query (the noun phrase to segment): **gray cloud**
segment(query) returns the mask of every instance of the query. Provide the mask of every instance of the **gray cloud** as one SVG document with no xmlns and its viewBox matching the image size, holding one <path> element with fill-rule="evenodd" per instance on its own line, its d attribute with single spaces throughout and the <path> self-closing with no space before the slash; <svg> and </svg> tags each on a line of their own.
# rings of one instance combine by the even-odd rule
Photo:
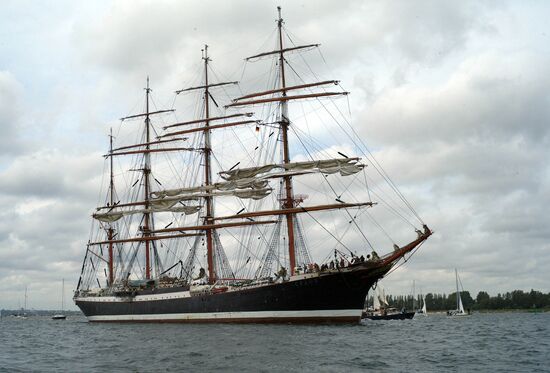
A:
<svg viewBox="0 0 550 373">
<path fill-rule="evenodd" d="M 101 160 L 98 154 L 76 157 L 67 154 L 63 154 L 58 151 L 45 150 L 18 157 L 0 174 L 0 193 L 15 196 L 53 198 L 52 197 L 62 198 L 60 197 L 76 198 L 80 196 L 89 197 L 96 194 L 95 188 L 97 182 L 94 178 L 101 166 Z"/>
<path fill-rule="evenodd" d="M 16 153 L 20 151 L 22 146 L 18 139 L 17 127 L 20 116 L 20 104 L 19 99 L 22 88 L 13 75 L 5 71 L 0 71 L 0 127 L 2 131 L 0 138 L 0 156 L 3 155 Z"/>
</svg>

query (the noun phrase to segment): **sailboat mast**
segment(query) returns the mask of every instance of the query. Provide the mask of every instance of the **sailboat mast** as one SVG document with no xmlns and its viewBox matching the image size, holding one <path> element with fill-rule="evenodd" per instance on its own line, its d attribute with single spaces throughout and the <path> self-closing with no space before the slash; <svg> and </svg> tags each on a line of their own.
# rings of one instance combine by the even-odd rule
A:
<svg viewBox="0 0 550 373">
<path fill-rule="evenodd" d="M 108 238 L 109 242 L 108 253 L 109 280 L 109 286 L 112 286 L 114 281 L 113 262 L 113 242 L 112 244 L 113 236 L 113 229 L 112 227 L 113 223 L 110 223 L 108 230 Z M 110 206 L 114 206 L 114 186 L 113 163 L 113 158 L 111 155 L 110 160 L 110 188 L 109 186 L 110 192 Z M 110 133 L 110 155 L 113 151 L 113 142 L 112 127 Z"/>
<path fill-rule="evenodd" d="M 416 297 L 415 292 L 415 280 L 413 280 L 413 288 L 412 293 L 413 297 L 412 302 L 412 309 L 414 312 L 415 308 L 415 295 Z"/>
<path fill-rule="evenodd" d="M 283 163 L 290 163 L 290 156 L 288 136 L 288 130 L 290 122 L 288 115 L 288 104 L 286 100 L 282 100 L 281 103 L 281 113 L 280 124 L 282 133 L 283 151 Z M 279 17 L 277 23 L 278 27 L 279 47 L 280 53 L 279 57 L 280 75 L 280 87 L 282 91 L 283 98 L 287 95 L 286 90 L 286 82 L 284 64 L 284 55 L 282 29 L 283 20 L 281 16 L 281 6 L 277 7 Z M 288 238 L 288 245 L 290 272 L 292 276 L 296 265 L 295 258 L 294 218 L 294 214 L 286 214 Z M 290 176 L 284 176 L 285 192 L 285 198 L 282 202 L 282 208 L 293 208 L 294 204 L 292 186 L 292 180 Z"/>
<path fill-rule="evenodd" d="M 61 309 L 63 312 L 64 308 L 64 279 L 62 279 L 62 290 L 61 305 Z"/>
<path fill-rule="evenodd" d="M 205 111 L 205 129 L 204 133 L 205 137 L 204 154 L 204 175 L 205 185 L 211 185 L 211 166 L 210 162 L 211 154 L 211 144 L 209 124 L 210 113 L 209 112 L 209 97 L 208 64 L 209 60 L 208 53 L 208 45 L 205 45 L 203 57 L 204 63 L 205 85 L 204 93 Z M 209 283 L 215 283 L 215 278 L 213 254 L 213 230 L 206 230 L 207 256 L 208 274 Z M 204 222 L 205 225 L 212 224 L 213 220 L 213 215 L 212 196 L 208 195 L 205 197 L 206 201 L 206 216 Z"/>
<path fill-rule="evenodd" d="M 455 272 L 456 290 L 456 299 L 457 309 L 459 309 L 460 297 L 459 291 L 458 278 L 457 270 L 455 267 Z"/>
<path fill-rule="evenodd" d="M 149 210 L 150 181 L 151 166 L 150 163 L 150 127 L 149 96 L 151 90 L 149 86 L 149 77 L 147 77 L 146 98 L 146 112 L 145 123 L 146 145 L 146 151 L 144 155 L 144 166 L 143 170 L 144 178 L 144 194 L 145 210 Z M 150 240 L 145 240 L 145 257 L 146 261 L 145 276 L 146 279 L 151 279 L 150 246 Z M 144 216 L 143 237 L 150 237 L 150 213 L 145 211 Z"/>
</svg>

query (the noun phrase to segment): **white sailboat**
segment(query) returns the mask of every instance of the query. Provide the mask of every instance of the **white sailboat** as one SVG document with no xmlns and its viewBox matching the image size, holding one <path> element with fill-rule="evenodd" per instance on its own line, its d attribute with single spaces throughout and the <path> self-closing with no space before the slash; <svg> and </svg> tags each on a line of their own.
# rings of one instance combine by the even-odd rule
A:
<svg viewBox="0 0 550 373">
<path fill-rule="evenodd" d="M 62 281 L 62 285 L 61 304 L 61 314 L 56 314 L 53 316 L 52 317 L 53 320 L 65 320 L 66 318 L 66 316 L 63 311 L 64 311 L 64 278 Z"/>
<path fill-rule="evenodd" d="M 25 286 L 24 301 L 24 306 L 22 309 L 19 302 L 19 312 L 13 315 L 14 316 L 17 318 L 22 319 L 26 319 L 28 315 L 27 312 L 27 286 Z"/>
<path fill-rule="evenodd" d="M 455 267 L 456 292 L 457 308 L 458 309 L 454 310 L 447 311 L 447 315 L 450 316 L 470 316 L 471 314 L 469 310 L 466 312 L 464 309 L 460 293 L 459 284 L 459 279 L 457 271 Z"/>
<path fill-rule="evenodd" d="M 416 310 L 416 315 L 420 315 L 427 316 L 428 314 L 427 312 L 426 299 L 425 295 L 422 295 L 422 306 L 420 309 Z"/>
<path fill-rule="evenodd" d="M 426 316 L 429 314 L 427 313 L 426 298 L 424 294 L 422 300 L 423 300 L 422 313 L 425 317 Z"/>
<path fill-rule="evenodd" d="M 362 314 L 362 318 L 366 319 L 377 320 L 397 320 L 412 319 L 414 316 L 414 312 L 408 312 L 404 309 L 400 311 L 393 307 L 390 307 L 384 289 L 378 284 L 376 290 L 376 294 L 373 295 L 373 309 L 367 308 Z"/>
</svg>

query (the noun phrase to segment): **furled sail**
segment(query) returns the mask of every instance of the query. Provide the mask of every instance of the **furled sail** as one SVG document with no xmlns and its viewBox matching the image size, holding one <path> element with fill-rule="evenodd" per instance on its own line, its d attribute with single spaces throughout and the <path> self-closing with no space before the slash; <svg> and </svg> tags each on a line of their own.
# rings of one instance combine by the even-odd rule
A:
<svg viewBox="0 0 550 373">
<path fill-rule="evenodd" d="M 243 199 L 253 199 L 257 200 L 262 199 L 271 194 L 272 190 L 271 188 L 263 188 L 259 189 L 243 189 L 211 191 L 211 192 L 196 193 L 179 195 L 175 197 L 168 197 L 165 199 L 158 199 L 152 200 L 156 203 L 161 203 L 166 200 L 175 199 L 177 200 L 182 199 L 186 200 L 203 198 L 212 196 L 216 197 L 221 196 L 234 196 Z"/>
<path fill-rule="evenodd" d="M 379 301 L 382 306 L 384 307 L 388 307 L 389 305 L 385 292 L 386 291 L 382 288 L 381 288 L 378 294 Z"/>
<path fill-rule="evenodd" d="M 125 211 L 114 211 L 105 213 L 93 214 L 94 218 L 100 221 L 110 223 L 118 220 L 124 216 L 136 214 L 152 213 L 157 212 L 163 212 L 184 213 L 185 215 L 189 215 L 197 213 L 201 208 L 201 206 L 183 206 L 173 207 L 173 205 L 170 207 L 154 207 L 146 209 L 137 209 Z"/>
<path fill-rule="evenodd" d="M 294 174 L 301 174 L 318 172 L 330 174 L 339 172 L 343 176 L 351 175 L 361 171 L 366 166 L 357 162 L 360 158 L 337 158 L 333 159 L 309 161 L 280 164 L 271 164 L 254 167 L 237 169 L 220 172 L 220 176 L 227 181 L 233 181 L 257 177 L 261 179 L 281 176 L 285 176 L 287 172 Z M 265 174 L 276 169 L 281 169 L 285 171 L 277 174 Z"/>
<path fill-rule="evenodd" d="M 267 180 L 259 180 L 251 178 L 252 179 L 244 179 L 232 181 L 227 181 L 204 186 L 182 188 L 157 191 L 151 193 L 154 198 L 159 199 L 163 199 L 167 197 L 191 195 L 198 193 L 208 193 L 216 190 L 227 191 L 249 188 L 253 190 L 259 190 L 266 189 L 268 182 Z"/>
</svg>

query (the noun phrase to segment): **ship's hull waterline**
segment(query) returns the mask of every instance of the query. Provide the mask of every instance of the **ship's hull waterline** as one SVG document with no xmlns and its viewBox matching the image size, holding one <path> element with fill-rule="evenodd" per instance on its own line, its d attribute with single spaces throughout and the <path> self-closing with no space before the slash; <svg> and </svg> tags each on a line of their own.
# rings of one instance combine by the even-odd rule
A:
<svg viewBox="0 0 550 373">
<path fill-rule="evenodd" d="M 75 302 L 91 322 L 131 322 L 216 323 L 356 323 L 360 321 L 365 298 L 370 287 L 387 272 L 388 268 L 360 268 L 328 273 L 315 273 L 296 280 L 214 294 L 191 295 L 186 288 L 174 288 L 168 291 L 139 294 L 133 297 L 76 297 Z"/>
</svg>

